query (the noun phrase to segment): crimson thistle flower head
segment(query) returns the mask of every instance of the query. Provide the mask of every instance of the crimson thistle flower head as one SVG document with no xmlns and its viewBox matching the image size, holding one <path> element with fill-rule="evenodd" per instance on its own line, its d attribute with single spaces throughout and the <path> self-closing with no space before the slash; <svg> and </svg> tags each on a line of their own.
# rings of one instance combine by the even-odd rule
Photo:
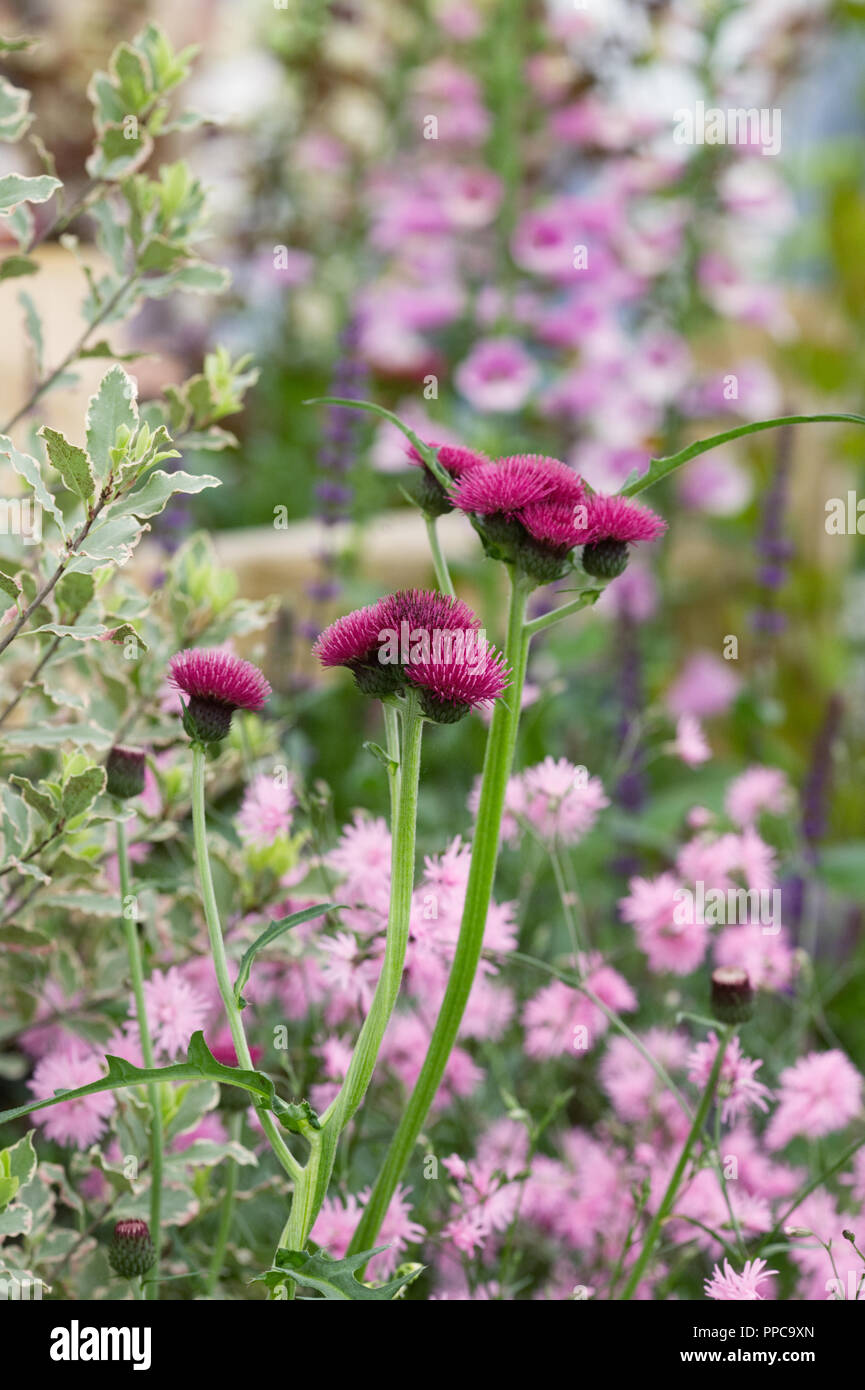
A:
<svg viewBox="0 0 865 1390">
<path fill-rule="evenodd" d="M 453 505 L 451 498 L 426 464 L 417 449 L 412 444 L 406 451 L 410 463 L 421 471 L 412 489 L 415 502 L 428 517 L 434 518 L 450 511 Z M 490 462 L 486 456 L 463 446 L 446 444 L 442 445 L 430 442 L 427 447 L 437 450 L 437 461 L 450 477 L 457 480 L 474 467 Z"/>
<path fill-rule="evenodd" d="M 590 575 L 609 580 L 621 574 L 627 565 L 629 544 L 655 540 L 666 530 L 666 522 L 649 508 L 621 496 L 606 496 L 595 494 L 586 499 L 584 523 L 580 528 L 580 541 L 583 545 L 582 562 L 584 570 Z"/>
<path fill-rule="evenodd" d="M 116 744 L 111 749 L 106 759 L 106 791 L 115 798 L 123 800 L 137 796 L 144 790 L 146 755 L 144 751 Z"/>
<path fill-rule="evenodd" d="M 172 657 L 169 668 L 169 679 L 172 685 L 189 697 L 188 705 L 184 705 L 184 728 L 194 742 L 207 743 L 220 741 L 229 732 L 232 715 L 236 709 L 260 710 L 271 693 L 271 686 L 257 666 L 221 649 L 186 649 Z"/>
<path fill-rule="evenodd" d="M 453 501 L 456 507 L 470 514 L 488 555 L 514 564 L 536 583 L 547 583 L 562 577 L 569 569 L 569 553 L 580 540 L 578 508 L 585 502 L 585 489 L 579 476 L 567 465 L 558 459 L 536 455 L 519 455 L 501 459 L 492 464 L 475 468 L 459 480 Z"/>
<path fill-rule="evenodd" d="M 432 591 L 409 590 L 386 596 L 373 605 L 341 617 L 321 635 L 312 650 L 324 666 L 344 665 L 351 670 L 361 691 L 380 698 L 405 694 L 410 685 L 418 690 L 421 709 L 426 717 L 437 722 L 452 722 L 499 697 L 508 683 L 503 658 L 488 646 L 476 615 L 463 601 Z"/>
<path fill-rule="evenodd" d="M 108 1260 L 113 1270 L 118 1276 L 129 1279 L 143 1276 L 153 1265 L 155 1258 L 155 1250 L 147 1223 L 139 1219 L 126 1219 L 116 1223 L 113 1235 L 108 1251 Z"/>
</svg>

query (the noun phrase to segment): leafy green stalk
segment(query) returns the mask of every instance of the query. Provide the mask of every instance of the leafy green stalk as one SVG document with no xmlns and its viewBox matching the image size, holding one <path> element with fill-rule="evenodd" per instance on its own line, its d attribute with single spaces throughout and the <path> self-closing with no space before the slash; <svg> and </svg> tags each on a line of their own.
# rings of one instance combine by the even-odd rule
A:
<svg viewBox="0 0 865 1390">
<path fill-rule="evenodd" d="M 118 862 L 121 891 L 121 912 L 130 967 L 143 1060 L 147 1069 L 154 1069 L 154 1056 L 144 994 L 144 978 L 136 915 L 133 910 L 128 849 L 124 821 L 118 820 L 116 824 Z M 163 1133 L 161 1099 L 158 1085 L 151 1081 L 147 1087 L 150 1115 L 150 1229 L 155 1251 L 155 1260 L 145 1294 L 147 1299 L 158 1300 L 159 1294 L 158 1280 L 161 1244 L 161 1211 L 163 1156 Z"/>
</svg>

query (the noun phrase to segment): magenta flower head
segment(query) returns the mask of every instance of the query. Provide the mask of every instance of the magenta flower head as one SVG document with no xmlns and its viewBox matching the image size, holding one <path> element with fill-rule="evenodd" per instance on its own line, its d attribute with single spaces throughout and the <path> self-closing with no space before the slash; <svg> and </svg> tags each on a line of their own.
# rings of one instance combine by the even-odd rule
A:
<svg viewBox="0 0 865 1390">
<path fill-rule="evenodd" d="M 260 711 L 271 693 L 271 686 L 257 666 L 221 649 L 186 649 L 172 657 L 169 668 L 169 679 L 172 685 L 189 697 L 188 704 L 184 704 L 184 728 L 193 741 L 203 743 L 217 742 L 226 736 L 230 728 L 232 714 L 238 709 Z"/>
<path fill-rule="evenodd" d="M 584 546 L 582 557 L 583 568 L 588 574 L 608 580 L 619 576 L 627 566 L 629 544 L 655 540 L 666 530 L 666 522 L 650 509 L 621 496 L 592 495 L 586 500 L 584 524 L 581 528 L 581 540 Z"/>
<path fill-rule="evenodd" d="M 452 510 L 453 504 L 451 498 L 425 463 L 413 445 L 407 449 L 407 456 L 411 464 L 420 471 L 411 489 L 414 499 L 426 516 L 434 518 Z M 447 444 L 441 445 L 430 442 L 428 448 L 437 449 L 437 461 L 452 479 L 457 480 L 477 465 L 490 463 L 485 455 L 465 447 Z"/>
<path fill-rule="evenodd" d="M 459 479 L 453 501 L 456 507 L 469 514 L 488 555 L 515 565 L 537 584 L 547 583 L 562 577 L 570 566 L 570 552 L 581 540 L 580 522 L 584 519 L 580 511 L 586 499 L 585 489 L 579 477 L 569 466 L 557 459 L 533 454 L 508 457 L 487 465 L 476 467 Z"/>
<path fill-rule="evenodd" d="M 476 615 L 463 601 L 432 591 L 409 590 L 386 596 L 370 607 L 353 612 L 336 621 L 320 636 L 312 650 L 324 666 L 346 665 L 363 693 L 380 698 L 404 696 L 409 684 L 419 691 L 421 708 L 426 717 L 437 722 L 452 722 L 499 697 L 508 681 L 502 658 L 489 647 Z"/>
</svg>

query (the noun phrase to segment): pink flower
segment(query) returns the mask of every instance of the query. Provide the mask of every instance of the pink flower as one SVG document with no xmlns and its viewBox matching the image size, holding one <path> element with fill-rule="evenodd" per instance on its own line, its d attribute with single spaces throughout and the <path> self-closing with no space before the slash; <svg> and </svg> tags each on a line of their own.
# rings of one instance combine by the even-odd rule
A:
<svg viewBox="0 0 865 1390">
<path fill-rule="evenodd" d="M 555 760 L 549 755 L 543 762 L 525 771 L 521 777 L 523 797 L 522 814 L 542 839 L 566 845 L 576 844 L 592 829 L 600 811 L 610 804 L 598 777 L 588 777 L 585 768 L 574 766 L 564 759 Z"/>
<path fill-rule="evenodd" d="M 759 1292 L 759 1286 L 777 1271 L 765 1269 L 766 1261 L 759 1259 L 746 1262 L 741 1274 L 737 1274 L 725 1258 L 722 1272 L 716 1263 L 711 1276 L 704 1282 L 704 1289 L 707 1297 L 719 1301 L 764 1301 L 764 1295 Z"/>
<path fill-rule="evenodd" d="M 764 766 L 752 766 L 730 784 L 725 799 L 725 808 L 731 820 L 743 827 L 751 827 L 764 811 L 781 816 L 789 810 L 792 802 L 792 791 L 784 773 L 778 769 Z"/>
<path fill-rule="evenodd" d="M 497 699 L 506 687 L 508 670 L 501 655 L 487 645 L 476 615 L 460 600 L 432 591 L 401 591 L 339 620 L 322 634 L 313 649 L 324 665 L 347 665 L 363 693 L 379 696 L 405 691 L 407 682 L 419 690 L 423 715 L 438 722 L 454 722 L 476 707 Z"/>
<path fill-rule="evenodd" d="M 656 1114 L 662 1117 L 671 1098 L 654 1069 L 627 1037 L 617 1035 L 609 1041 L 599 1069 L 601 1084 L 609 1096 L 617 1115 L 627 1123 L 641 1122 Z M 653 1028 L 638 1036 L 646 1049 L 668 1072 L 681 1070 L 685 1064 L 688 1044 L 682 1035 L 659 1028 Z"/>
<path fill-rule="evenodd" d="M 592 1000 L 563 981 L 554 981 L 527 1002 L 523 1015 L 523 1024 L 526 1031 L 525 1049 L 530 1056 L 543 1058 L 568 1054 L 578 1056 L 591 1049 L 609 1027 L 607 1016 Z M 610 1009 L 616 1012 L 633 1012 L 638 1006 L 637 998 L 623 977 L 611 967 L 605 964 L 598 954 L 580 958 L 584 983 Z"/>
<path fill-rule="evenodd" d="M 783 1071 L 780 1076 L 779 1105 L 770 1122 L 766 1135 L 769 1146 L 774 1149 L 783 1147 L 796 1135 L 818 1138 L 842 1128 L 862 1111 L 862 1076 L 841 1050 L 834 1049 L 824 1052 L 811 1052 Z"/>
<path fill-rule="evenodd" d="M 66 1102 L 35 1114 L 35 1122 L 43 1128 L 47 1138 L 84 1150 L 99 1139 L 105 1127 L 106 1118 L 115 1108 L 114 1094 L 106 1091 Z M 101 1057 L 81 1044 L 73 1042 L 43 1057 L 36 1066 L 29 1087 L 37 1099 L 49 1099 L 59 1090 L 73 1090 L 98 1080 L 105 1075 Z"/>
<path fill-rule="evenodd" d="M 269 846 L 278 836 L 289 834 L 294 798 L 291 778 L 283 785 L 273 777 L 262 773 L 256 776 L 246 790 L 241 807 L 236 818 L 239 837 L 246 843 L 259 846 Z"/>
<path fill-rule="evenodd" d="M 649 508 L 621 496 L 605 496 L 594 494 L 588 497 L 586 503 L 586 521 L 580 532 L 581 541 L 593 545 L 606 540 L 613 540 L 623 543 L 645 542 L 657 539 L 666 529 L 667 523 Z"/>
<path fill-rule="evenodd" d="M 377 651 L 379 634 L 383 625 L 382 620 L 384 599 L 374 604 L 354 611 L 339 618 L 320 635 L 313 647 L 313 654 L 325 667 L 344 666 L 351 668 L 354 663 L 365 663 L 370 661 Z"/>
<path fill-rule="evenodd" d="M 676 921 L 680 901 L 677 896 L 680 886 L 673 874 L 665 873 L 652 880 L 636 877 L 629 882 L 630 895 L 619 903 L 621 918 L 633 924 L 641 950 L 647 955 L 650 968 L 655 971 L 668 971 L 681 975 L 688 974 L 699 966 L 704 958 L 707 942 L 707 931 L 704 922 L 687 923 Z"/>
<path fill-rule="evenodd" d="M 526 404 L 539 378 L 538 367 L 517 339 L 509 337 L 482 339 L 455 371 L 456 387 L 473 408 L 484 413 L 493 412 L 512 413 L 518 411 Z"/>
<path fill-rule="evenodd" d="M 762 1065 L 761 1061 L 748 1059 L 742 1053 L 738 1037 L 734 1036 L 729 1042 L 724 1055 L 718 1087 L 718 1094 L 722 1102 L 721 1119 L 725 1124 L 736 1120 L 750 1106 L 756 1106 L 764 1111 L 768 1110 L 767 1098 L 772 1094 L 766 1086 L 755 1080 L 755 1074 Z M 698 1043 L 688 1058 L 688 1075 L 690 1080 L 702 1089 L 707 1085 L 717 1053 L 718 1039 L 713 1031 L 705 1042 Z"/>
<path fill-rule="evenodd" d="M 557 459 L 539 455 L 515 455 L 473 469 L 462 478 L 454 496 L 454 506 L 465 512 L 474 512 L 482 515 L 503 514 L 508 515 L 519 514 L 527 505 L 543 501 L 569 502 L 572 507 L 584 500 L 584 490 L 578 476 L 568 465 Z"/>
<path fill-rule="evenodd" d="M 271 692 L 271 687 L 258 667 L 221 649 L 185 649 L 171 658 L 169 680 L 175 688 L 187 694 L 191 699 L 226 706 L 233 710 L 240 708 L 253 711 L 262 709 Z"/>
<path fill-rule="evenodd" d="M 414 664 L 406 668 L 407 679 L 421 690 L 421 707 L 425 715 L 439 722 L 452 723 L 471 710 L 490 705 L 501 696 L 509 683 L 509 669 L 502 654 L 488 647 L 475 663 L 423 662 Z"/>
<path fill-rule="evenodd" d="M 428 447 L 437 451 L 437 461 L 452 478 L 458 479 L 471 469 L 480 464 L 488 464 L 490 461 L 485 455 L 466 447 L 447 443 L 438 444 L 429 440 Z M 417 467 L 427 467 L 420 455 L 412 444 L 406 451 L 410 463 Z"/>
<path fill-rule="evenodd" d="M 676 737 L 670 748 L 687 766 L 695 767 L 711 758 L 711 750 L 706 740 L 700 723 L 693 715 L 681 715 L 677 722 Z"/>
<path fill-rule="evenodd" d="M 794 955 L 787 930 L 783 926 L 774 934 L 764 932 L 763 927 L 758 923 L 727 926 L 719 935 L 714 945 L 714 955 L 717 965 L 744 968 L 754 989 L 786 989 L 792 981 L 794 972 Z"/>
<path fill-rule="evenodd" d="M 667 693 L 666 702 L 668 708 L 674 716 L 690 714 L 698 718 L 704 718 L 724 712 L 734 700 L 741 683 L 739 678 L 730 668 L 729 663 L 709 653 L 701 652 L 690 657 L 682 671 Z"/>
<path fill-rule="evenodd" d="M 171 1059 L 186 1050 L 192 1034 L 203 1026 L 209 1010 L 208 1000 L 191 987 L 176 966 L 167 971 L 155 970 L 149 980 L 144 981 L 144 992 L 148 1023 L 154 1041 Z"/>
</svg>

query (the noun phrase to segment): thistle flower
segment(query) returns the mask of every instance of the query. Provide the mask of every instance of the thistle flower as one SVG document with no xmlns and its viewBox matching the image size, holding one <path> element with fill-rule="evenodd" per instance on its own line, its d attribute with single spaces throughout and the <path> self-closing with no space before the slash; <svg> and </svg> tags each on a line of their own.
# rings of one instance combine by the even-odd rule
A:
<svg viewBox="0 0 865 1390">
<path fill-rule="evenodd" d="M 408 667 L 405 672 L 408 680 L 420 690 L 420 703 L 425 716 L 442 724 L 456 722 L 474 709 L 491 704 L 501 696 L 508 683 L 509 670 L 502 654 L 488 648 L 475 664 L 423 663 Z"/>
<path fill-rule="evenodd" d="M 106 788 L 108 793 L 118 799 L 124 800 L 141 794 L 144 789 L 146 761 L 146 755 L 143 751 L 115 744 L 109 752 L 105 763 L 107 773 Z"/>
<path fill-rule="evenodd" d="M 621 496 L 592 495 L 586 502 L 586 523 L 581 536 L 583 545 L 582 564 L 588 574 L 609 580 L 621 574 L 627 565 L 629 544 L 657 539 L 666 530 L 666 522 L 650 509 Z"/>
<path fill-rule="evenodd" d="M 192 739 L 204 743 L 219 741 L 227 735 L 235 709 L 260 710 L 271 693 L 271 686 L 257 666 L 221 649 L 185 649 L 172 658 L 169 667 L 169 682 L 190 698 L 184 710 L 184 727 Z"/>
<path fill-rule="evenodd" d="M 513 515 L 529 504 L 545 500 L 571 502 L 574 506 L 584 499 L 584 490 L 577 474 L 560 460 L 540 455 L 515 455 L 473 468 L 462 478 L 454 498 L 455 505 L 461 510 L 485 515 L 498 514 Z"/>
<path fill-rule="evenodd" d="M 108 1260 L 113 1270 L 118 1276 L 129 1279 L 143 1276 L 153 1265 L 155 1258 L 155 1250 L 147 1223 L 139 1219 L 126 1219 L 116 1223 L 113 1235 L 108 1251 Z"/>
<path fill-rule="evenodd" d="M 430 517 L 436 517 L 452 510 L 452 500 L 441 484 L 426 464 L 417 449 L 412 444 L 406 451 L 410 463 L 419 470 L 419 476 L 412 489 L 415 500 L 423 512 Z M 486 455 L 462 446 L 430 442 L 427 447 L 438 450 L 437 461 L 453 479 L 458 480 L 472 468 L 490 463 Z"/>
<path fill-rule="evenodd" d="M 409 590 L 386 596 L 373 605 L 344 616 L 322 633 L 312 650 L 324 666 L 344 665 L 353 672 L 359 690 L 379 698 L 404 692 L 408 682 L 421 691 L 421 705 L 425 716 L 438 722 L 451 722 L 498 697 L 504 688 L 506 673 L 502 658 L 487 646 L 477 617 L 463 601 L 432 591 Z"/>
<path fill-rule="evenodd" d="M 547 583 L 562 577 L 567 572 L 569 552 L 582 540 L 581 520 L 585 502 L 585 490 L 579 476 L 566 464 L 557 459 L 538 455 L 518 455 L 502 459 L 492 464 L 474 468 L 460 480 L 452 502 L 456 507 L 470 514 L 489 555 L 515 564 L 537 583 Z"/>
</svg>

